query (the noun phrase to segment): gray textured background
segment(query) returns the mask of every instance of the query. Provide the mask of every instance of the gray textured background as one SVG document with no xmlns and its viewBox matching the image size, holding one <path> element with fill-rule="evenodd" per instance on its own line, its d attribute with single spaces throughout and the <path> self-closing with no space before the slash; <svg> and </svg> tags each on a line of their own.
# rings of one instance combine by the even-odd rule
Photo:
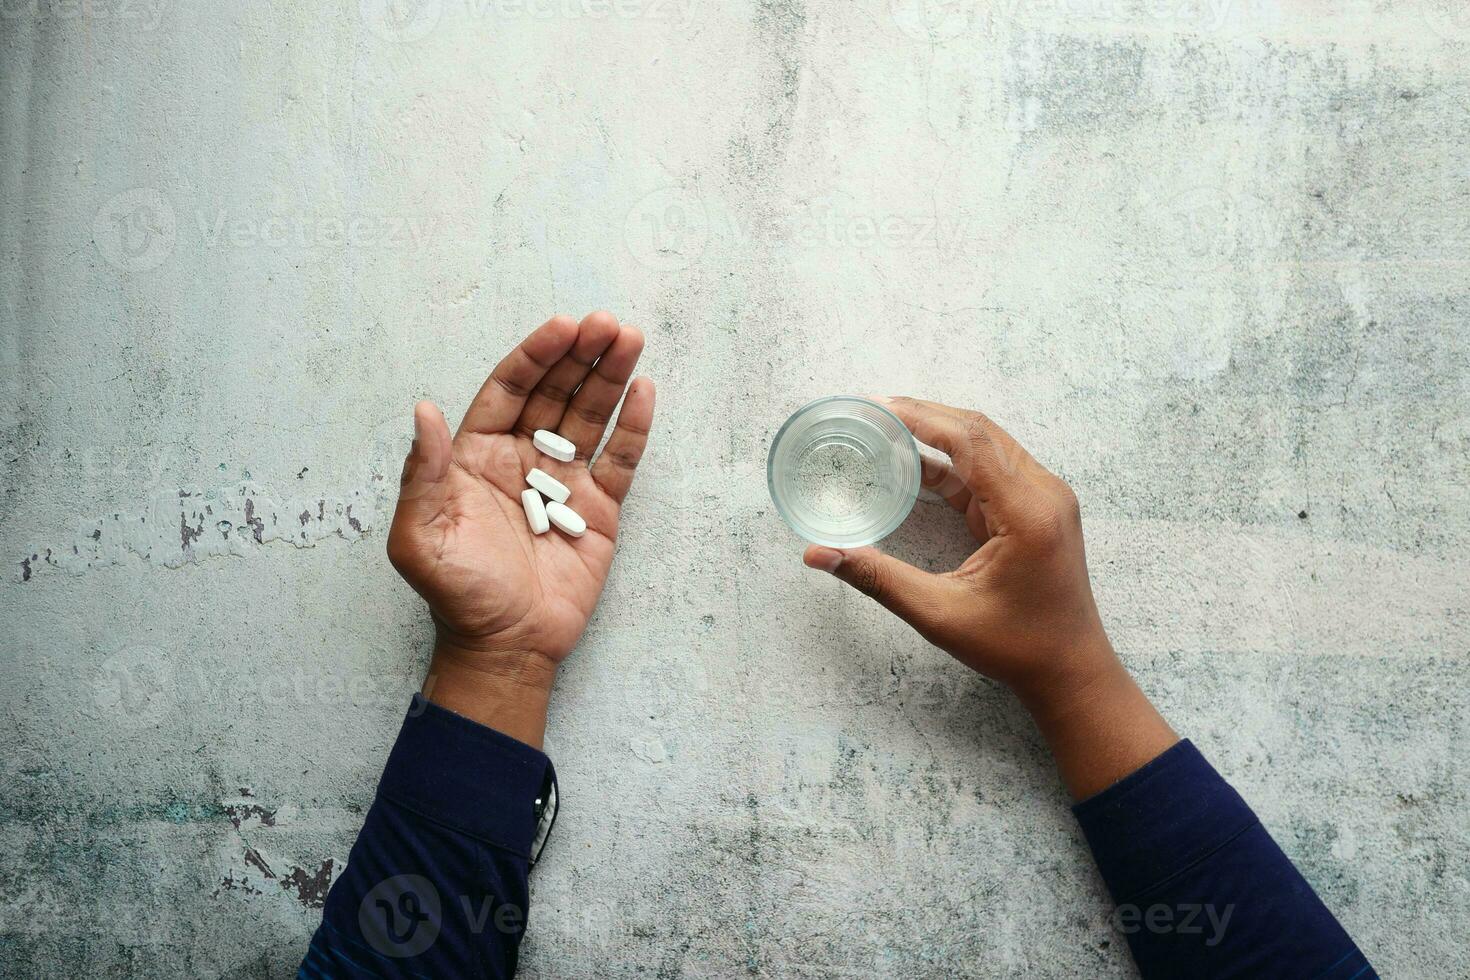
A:
<svg viewBox="0 0 1470 980">
<path fill-rule="evenodd" d="M 97 0 L 4 0 L 0 7 L 0 534 L 4 752 L 0 754 L 0 971 L 13 976 L 281 977 L 291 972 L 352 840 L 427 650 L 426 614 L 383 559 L 384 527 L 414 399 L 432 396 L 454 417 L 506 346 L 551 313 L 607 308 L 646 328 L 661 417 L 601 608 L 557 689 L 549 738 L 566 805 L 535 884 L 527 976 L 1117 976 L 1132 971 L 1050 765 L 1016 705 L 834 581 L 805 570 L 765 496 L 763 453 L 788 411 L 822 393 L 888 390 L 986 408 L 1079 490 L 1098 595 L 1116 644 L 1168 716 L 1229 775 L 1380 968 L 1394 976 L 1470 975 L 1465 666 L 1470 645 L 1470 279 L 1470 14 L 1458 3 L 1171 0 L 787 0 L 432 0 L 413 6 Z M 910 559 L 949 564 L 964 552 L 958 518 L 926 500 L 889 546 Z"/>
</svg>

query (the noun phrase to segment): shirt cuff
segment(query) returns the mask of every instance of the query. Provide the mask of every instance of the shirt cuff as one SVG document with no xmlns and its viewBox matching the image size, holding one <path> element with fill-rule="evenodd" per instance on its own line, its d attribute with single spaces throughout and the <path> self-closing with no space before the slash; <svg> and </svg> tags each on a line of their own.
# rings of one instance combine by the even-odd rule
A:
<svg viewBox="0 0 1470 980">
<path fill-rule="evenodd" d="M 1182 740 L 1124 779 L 1072 807 L 1115 903 L 1127 902 L 1198 863 L 1258 822 L 1252 810 L 1188 740 Z"/>
<path fill-rule="evenodd" d="M 555 814 L 556 780 L 553 765 L 545 754 L 513 738 L 454 713 L 415 694 L 377 790 L 379 796 L 429 819 L 529 860 L 534 858 Z"/>
</svg>

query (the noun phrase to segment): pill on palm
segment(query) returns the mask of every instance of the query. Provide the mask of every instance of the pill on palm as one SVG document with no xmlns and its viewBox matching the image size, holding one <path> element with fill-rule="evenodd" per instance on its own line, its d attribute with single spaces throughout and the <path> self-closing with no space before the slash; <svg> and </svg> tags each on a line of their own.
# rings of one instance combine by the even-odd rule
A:
<svg viewBox="0 0 1470 980">
<path fill-rule="evenodd" d="M 521 499 L 527 519 L 533 534 L 539 535 L 547 532 L 550 526 L 547 508 L 539 492 L 534 488 L 529 488 L 521 493 Z"/>
<path fill-rule="evenodd" d="M 554 501 L 545 503 L 545 513 L 551 524 L 570 536 L 579 537 L 583 535 L 586 529 L 585 519 L 564 504 Z"/>
<path fill-rule="evenodd" d="M 533 434 L 533 444 L 539 451 L 560 461 L 569 462 L 575 459 L 576 450 L 574 444 L 556 433 L 541 428 Z"/>
<path fill-rule="evenodd" d="M 559 503 L 564 503 L 570 495 L 570 491 L 566 486 L 546 472 L 538 468 L 532 468 L 526 476 L 526 482 L 537 490 L 547 499 Z"/>
</svg>

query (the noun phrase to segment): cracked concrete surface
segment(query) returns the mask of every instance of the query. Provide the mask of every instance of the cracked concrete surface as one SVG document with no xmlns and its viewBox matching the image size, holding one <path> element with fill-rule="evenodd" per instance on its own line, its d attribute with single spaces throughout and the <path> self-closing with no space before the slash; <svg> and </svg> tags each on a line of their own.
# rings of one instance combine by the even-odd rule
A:
<svg viewBox="0 0 1470 980">
<path fill-rule="evenodd" d="M 609 308 L 648 331 L 646 370 L 660 382 L 659 429 L 632 498 L 604 603 L 559 684 L 547 746 L 561 773 L 564 809 L 534 885 L 526 976 L 1128 976 L 1131 967 L 1048 761 L 1016 705 L 833 581 L 806 571 L 764 493 L 764 450 L 790 409 L 823 393 L 888 390 L 986 408 L 1079 490 L 1097 591 L 1116 644 L 1172 721 L 1229 775 L 1386 976 L 1470 974 L 1465 665 L 1470 651 L 1470 14 L 1446 2 L 715 0 L 261 4 L 29 0 L 0 8 L 0 534 L 5 752 L 0 757 L 0 973 L 232 978 L 290 976 L 349 848 L 428 648 L 426 615 L 383 558 L 383 528 L 415 398 L 432 397 L 455 416 L 505 347 L 550 313 Z M 887 547 L 937 567 L 964 554 L 959 521 L 927 500 Z"/>
</svg>

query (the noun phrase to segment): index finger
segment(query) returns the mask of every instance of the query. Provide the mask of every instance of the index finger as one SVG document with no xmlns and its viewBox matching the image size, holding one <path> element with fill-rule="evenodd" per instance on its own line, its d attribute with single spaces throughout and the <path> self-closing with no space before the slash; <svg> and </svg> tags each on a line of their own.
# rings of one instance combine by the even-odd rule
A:
<svg viewBox="0 0 1470 980">
<path fill-rule="evenodd" d="M 978 498 L 983 506 L 998 498 L 1023 475 L 1023 468 L 1031 462 L 1029 454 L 1019 443 L 983 413 L 961 409 L 939 403 L 904 397 L 886 399 L 885 405 L 909 428 L 917 440 L 950 455 L 955 473 Z"/>
<path fill-rule="evenodd" d="M 491 434 L 509 431 L 518 418 L 531 392 L 547 373 L 571 348 L 578 338 L 578 323 L 571 316 L 556 316 L 537 328 L 497 364 L 469 406 L 459 430 Z"/>
</svg>

